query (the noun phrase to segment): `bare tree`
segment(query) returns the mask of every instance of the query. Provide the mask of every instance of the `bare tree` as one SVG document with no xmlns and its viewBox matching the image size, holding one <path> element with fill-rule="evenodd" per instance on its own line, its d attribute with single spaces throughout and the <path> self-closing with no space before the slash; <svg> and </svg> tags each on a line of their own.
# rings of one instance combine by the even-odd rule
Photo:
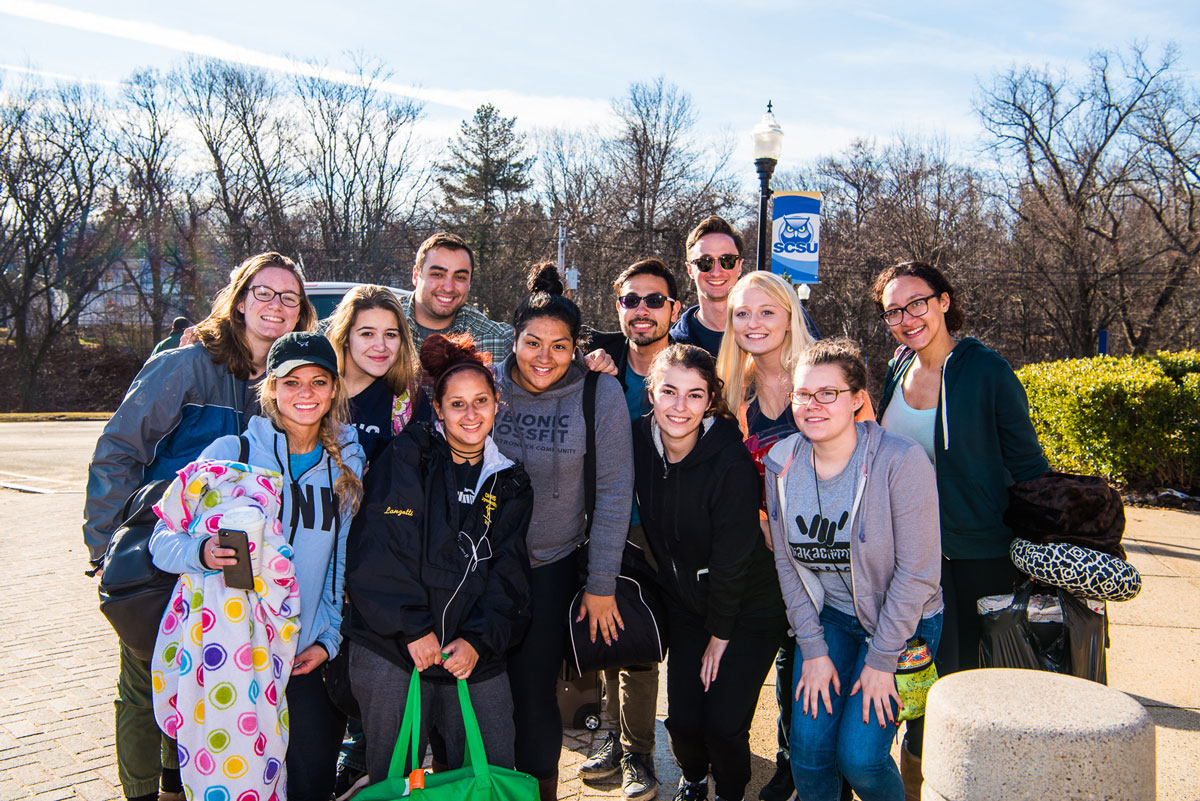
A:
<svg viewBox="0 0 1200 801">
<path fill-rule="evenodd" d="M 17 358 L 20 408 L 31 410 L 39 394 L 39 371 L 52 349 L 75 328 L 80 312 L 89 301 L 99 281 L 122 245 L 119 234 L 124 225 L 117 210 L 106 204 L 110 197 L 112 156 L 104 136 L 105 108 L 100 96 L 77 85 L 65 85 L 49 91 L 30 85 L 6 96 L 0 105 L 0 271 L 0 297 L 8 309 Z"/>
<path fill-rule="evenodd" d="M 182 108 L 195 127 L 206 150 L 212 169 L 209 189 L 220 217 L 220 227 L 229 262 L 235 263 L 249 253 L 270 249 L 293 254 L 298 252 L 299 238 L 295 213 L 303 180 L 294 116 L 287 112 L 289 99 L 280 81 L 266 72 L 223 61 L 192 59 L 172 75 L 172 82 L 178 92 Z"/>
<path fill-rule="evenodd" d="M 1148 353 L 1154 340 L 1169 340 L 1185 331 L 1196 332 L 1196 291 L 1200 276 L 1200 110 L 1200 99 L 1195 90 L 1174 78 L 1142 108 L 1136 119 L 1137 146 L 1128 190 L 1140 203 L 1147 222 L 1147 237 L 1161 243 L 1152 256 L 1162 256 L 1158 281 L 1148 282 L 1149 296 L 1141 306 L 1142 320 L 1136 320 L 1135 304 L 1130 301 L 1131 287 L 1123 285 L 1120 309 L 1121 322 L 1134 353 Z M 1186 309 L 1178 309 L 1173 326 L 1166 322 L 1172 310 L 1184 296 L 1190 296 L 1191 302 Z M 1165 327 L 1167 336 L 1155 336 Z"/>
<path fill-rule="evenodd" d="M 737 184 L 728 167 L 731 145 L 727 142 L 712 151 L 704 147 L 695 134 L 697 115 L 690 95 L 661 76 L 651 81 L 631 83 L 626 95 L 611 102 L 619 125 L 617 135 L 608 141 L 606 151 L 612 162 L 611 203 L 613 220 L 619 220 L 629 235 L 629 241 L 645 253 L 681 253 L 687 229 L 707 214 L 727 212 L 738 202 Z"/>
<path fill-rule="evenodd" d="M 319 249 L 309 248 L 306 260 L 310 277 L 379 282 L 395 277 L 396 229 L 407 229 L 423 220 L 422 204 L 429 191 L 429 174 L 420 162 L 413 132 L 423 110 L 420 102 L 388 96 L 379 87 L 391 76 L 382 64 L 354 55 L 353 73 L 359 80 L 353 84 L 319 77 L 300 78 L 295 86 L 304 114 L 305 142 L 303 156 L 306 196 L 312 209 L 309 214 L 319 232 Z"/>
<path fill-rule="evenodd" d="M 179 166 L 180 148 L 169 89 L 154 69 L 131 74 L 122 87 L 118 110 L 122 115 L 121 124 L 108 131 L 120 174 L 117 193 L 129 222 L 130 245 L 120 260 L 126 274 L 126 292 L 136 298 L 138 311 L 133 328 L 140 330 L 144 321 L 150 322 L 149 337 L 135 337 L 143 348 L 163 338 L 168 317 L 188 308 L 197 293 L 193 242 L 200 226 L 199 215 L 178 207 L 188 203 L 187 192 L 194 179 L 183 174 Z"/>
<path fill-rule="evenodd" d="M 1117 313 L 1111 298 L 1124 272 L 1137 271 L 1144 277 L 1143 265 L 1126 261 L 1120 249 L 1128 207 L 1122 201 L 1131 163 L 1128 148 L 1136 119 L 1162 96 L 1173 58 L 1169 52 L 1158 65 L 1148 65 L 1140 49 L 1116 66 L 1111 55 L 1100 53 L 1093 57 L 1087 82 L 1079 85 L 1064 76 L 1030 68 L 1010 71 L 998 77 L 976 104 L 1006 185 L 1006 200 L 1015 220 L 1014 243 L 1018 257 L 1032 269 L 1044 293 L 1046 310 L 1065 357 L 1095 354 L 1097 330 L 1110 324 Z"/>
</svg>

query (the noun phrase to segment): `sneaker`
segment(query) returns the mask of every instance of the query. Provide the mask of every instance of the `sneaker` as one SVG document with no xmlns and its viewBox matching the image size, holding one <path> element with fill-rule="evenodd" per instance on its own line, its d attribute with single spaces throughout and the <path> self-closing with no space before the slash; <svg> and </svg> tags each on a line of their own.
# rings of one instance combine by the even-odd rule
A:
<svg viewBox="0 0 1200 801">
<path fill-rule="evenodd" d="M 622 747 L 614 732 L 610 731 L 599 745 L 579 767 L 578 774 L 581 779 L 590 780 L 602 779 L 611 776 L 621 769 L 621 764 L 623 753 Z"/>
<path fill-rule="evenodd" d="M 657 795 L 659 783 L 655 774 L 651 755 L 628 753 L 621 759 L 622 777 L 622 791 L 627 801 L 645 801 Z"/>
<path fill-rule="evenodd" d="M 688 782 L 685 778 L 681 777 L 679 783 L 677 792 L 674 797 L 673 801 L 706 801 L 708 794 L 708 784 L 707 779 L 697 782 Z"/>
<path fill-rule="evenodd" d="M 339 764 L 337 771 L 333 793 L 335 801 L 347 801 L 369 783 L 369 776 L 366 771 L 350 767 L 344 764 Z"/>
<path fill-rule="evenodd" d="M 790 801 L 795 795 L 795 790 L 790 759 L 781 754 L 776 757 L 777 767 L 772 778 L 761 788 L 758 798 L 762 801 Z"/>
</svg>

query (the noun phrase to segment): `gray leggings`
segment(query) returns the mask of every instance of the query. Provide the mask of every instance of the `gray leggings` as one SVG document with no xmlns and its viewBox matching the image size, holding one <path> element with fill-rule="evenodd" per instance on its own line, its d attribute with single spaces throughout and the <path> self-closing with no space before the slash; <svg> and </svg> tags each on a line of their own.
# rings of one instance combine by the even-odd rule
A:
<svg viewBox="0 0 1200 801">
<path fill-rule="evenodd" d="M 362 724 L 367 746 L 367 764 L 371 784 L 386 779 L 392 755 L 404 716 L 411 672 L 385 659 L 357 643 L 350 643 L 350 676 L 353 692 L 362 712 Z M 513 706 L 507 673 L 486 680 L 467 684 L 471 700 L 479 723 L 488 763 L 495 766 L 513 768 L 515 729 L 513 723 Z M 449 768 L 458 768 L 464 763 L 465 733 L 456 685 L 422 681 L 421 686 L 420 762 L 424 759 L 430 728 L 438 730 L 444 737 Z"/>
</svg>

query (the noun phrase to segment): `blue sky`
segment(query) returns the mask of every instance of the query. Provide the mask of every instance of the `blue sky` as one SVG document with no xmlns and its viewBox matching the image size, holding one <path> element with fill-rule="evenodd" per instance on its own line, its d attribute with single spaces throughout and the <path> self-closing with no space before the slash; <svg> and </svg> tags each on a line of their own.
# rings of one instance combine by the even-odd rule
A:
<svg viewBox="0 0 1200 801">
<path fill-rule="evenodd" d="M 0 65 L 113 84 L 138 67 L 168 68 L 193 52 L 288 70 L 300 59 L 346 67 L 345 51 L 360 51 L 383 59 L 393 69 L 395 89 L 426 100 L 426 134 L 446 137 L 481 102 L 488 99 L 530 131 L 541 126 L 580 126 L 607 121 L 610 99 L 623 94 L 630 82 L 663 75 L 693 96 L 703 136 L 733 135 L 750 180 L 749 131 L 771 98 L 785 133 L 783 168 L 839 149 L 857 136 L 885 139 L 900 131 L 945 138 L 955 150 L 969 154 L 980 132 L 970 103 L 980 82 L 1017 63 L 1078 72 L 1094 49 L 1121 49 L 1142 40 L 1157 54 L 1167 41 L 1179 47 L 1180 66 L 1200 85 L 1200 4 L 1192 0 L 1046 0 L 1042 2 L 784 2 L 780 0 L 566 3 L 384 1 L 344 0 L 339 3 L 208 0 L 196 4 L 121 0 L 103 2 L 0 0 Z M 20 77 L 10 68 L 0 79 L 10 85 Z"/>
</svg>

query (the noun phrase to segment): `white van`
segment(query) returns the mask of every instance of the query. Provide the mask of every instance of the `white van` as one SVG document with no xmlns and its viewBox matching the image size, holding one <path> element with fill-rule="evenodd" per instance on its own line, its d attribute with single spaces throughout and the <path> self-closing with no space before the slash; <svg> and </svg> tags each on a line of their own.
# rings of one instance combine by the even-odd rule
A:
<svg viewBox="0 0 1200 801">
<path fill-rule="evenodd" d="M 306 294 L 314 306 L 318 320 L 324 320 L 331 316 L 340 301 L 349 290 L 362 284 L 358 282 L 345 282 L 311 281 L 304 284 Z M 388 287 L 403 302 L 412 294 L 410 290 Z"/>
</svg>

